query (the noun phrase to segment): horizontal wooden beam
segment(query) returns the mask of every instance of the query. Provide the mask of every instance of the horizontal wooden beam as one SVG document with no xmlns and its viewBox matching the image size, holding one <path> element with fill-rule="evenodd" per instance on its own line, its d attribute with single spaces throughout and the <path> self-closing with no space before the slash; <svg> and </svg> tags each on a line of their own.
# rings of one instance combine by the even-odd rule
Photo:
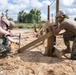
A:
<svg viewBox="0 0 76 75">
<path fill-rule="evenodd" d="M 48 32 L 50 33 L 47 33 L 44 35 L 35 40 L 28 44 L 24 46 L 19 49 L 18 48 L 18 52 L 22 52 L 35 45 L 42 41 L 43 41 L 49 37 L 51 37 L 53 35 L 52 32 Z"/>
</svg>

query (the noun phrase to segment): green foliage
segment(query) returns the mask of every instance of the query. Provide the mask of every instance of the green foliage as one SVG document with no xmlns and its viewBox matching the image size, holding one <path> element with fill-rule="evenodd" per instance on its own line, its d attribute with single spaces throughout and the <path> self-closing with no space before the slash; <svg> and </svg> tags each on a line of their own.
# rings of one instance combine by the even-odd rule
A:
<svg viewBox="0 0 76 75">
<path fill-rule="evenodd" d="M 8 18 L 8 20 L 13 21 L 13 18 Z"/>
<path fill-rule="evenodd" d="M 41 11 L 36 9 L 34 9 L 30 10 L 30 12 L 28 14 L 25 12 L 23 10 L 18 13 L 18 21 L 21 23 L 37 23 L 41 22 Z"/>
<path fill-rule="evenodd" d="M 65 15 L 65 18 L 69 19 L 69 16 L 67 15 Z"/>
<path fill-rule="evenodd" d="M 19 28 L 32 29 L 33 29 L 34 25 L 34 23 L 16 23 L 16 27 Z M 45 24 L 43 23 L 37 23 L 36 26 L 36 28 L 39 28 L 43 26 Z"/>
<path fill-rule="evenodd" d="M 76 22 L 76 17 L 74 19 Z"/>
<path fill-rule="evenodd" d="M 25 21 L 25 18 L 26 14 L 23 10 L 19 12 L 18 15 L 18 21 L 22 23 L 26 22 Z"/>
</svg>

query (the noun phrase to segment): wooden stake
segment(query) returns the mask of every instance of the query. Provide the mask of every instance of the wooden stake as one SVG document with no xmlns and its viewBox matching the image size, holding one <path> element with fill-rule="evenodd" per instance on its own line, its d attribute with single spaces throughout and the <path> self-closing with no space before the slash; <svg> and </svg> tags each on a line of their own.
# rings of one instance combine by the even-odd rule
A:
<svg viewBox="0 0 76 75">
<path fill-rule="evenodd" d="M 52 37 L 48 37 L 47 40 L 47 50 L 45 52 L 47 53 L 44 53 L 48 56 L 52 56 L 53 54 L 53 50 L 54 40 L 54 36 L 50 36 Z M 50 5 L 48 5 L 48 21 L 49 23 L 46 23 L 49 24 L 50 22 L 50 9 Z M 50 31 L 49 25 L 48 26 L 47 30 L 46 28 L 46 33 L 52 32 L 51 33 L 53 34 L 51 29 Z"/>
<path fill-rule="evenodd" d="M 37 32 L 36 25 L 35 23 L 34 28 L 34 32 Z"/>
<path fill-rule="evenodd" d="M 59 10 L 59 0 L 56 0 L 56 15 Z M 56 24 L 58 28 L 58 23 L 56 19 Z"/>
</svg>

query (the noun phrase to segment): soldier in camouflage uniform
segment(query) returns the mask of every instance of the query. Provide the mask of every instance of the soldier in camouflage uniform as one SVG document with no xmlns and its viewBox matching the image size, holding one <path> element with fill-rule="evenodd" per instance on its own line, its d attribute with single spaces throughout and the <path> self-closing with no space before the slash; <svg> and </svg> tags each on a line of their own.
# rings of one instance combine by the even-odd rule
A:
<svg viewBox="0 0 76 75">
<path fill-rule="evenodd" d="M 57 19 L 59 23 L 59 27 L 56 29 L 52 26 L 53 31 L 54 35 L 56 35 L 60 34 L 60 31 L 64 29 L 65 31 L 63 34 L 63 36 L 64 42 L 67 48 L 67 49 L 64 50 L 65 53 L 71 52 L 71 53 L 71 59 L 76 59 L 76 22 L 73 20 L 68 19 L 66 18 L 66 14 L 63 10 L 59 10 L 59 11 L 56 16 L 56 20 Z M 70 46 L 70 42 L 68 41 L 73 41 L 72 51 L 71 51 Z"/>
<path fill-rule="evenodd" d="M 11 41 L 9 38 L 14 35 L 12 34 L 8 31 L 8 29 L 12 30 L 14 28 L 15 24 L 14 22 L 10 21 L 9 22 L 3 14 L 0 20 L 0 43 L 1 41 L 0 46 L 0 54 L 5 54 L 9 52 L 10 52 L 11 49 L 9 45 L 9 40 L 12 42 L 19 44 L 18 43 L 17 41 Z"/>
</svg>

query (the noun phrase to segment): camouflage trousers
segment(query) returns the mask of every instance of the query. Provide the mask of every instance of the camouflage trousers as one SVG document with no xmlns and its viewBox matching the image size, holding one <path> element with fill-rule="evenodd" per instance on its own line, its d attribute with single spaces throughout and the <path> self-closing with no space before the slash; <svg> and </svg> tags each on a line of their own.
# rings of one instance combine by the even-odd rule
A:
<svg viewBox="0 0 76 75">
<path fill-rule="evenodd" d="M 71 55 L 71 59 L 75 59 L 76 61 L 76 35 L 72 35 L 64 34 L 63 37 L 65 45 L 70 48 L 70 41 L 73 41 L 72 50 Z"/>
<path fill-rule="evenodd" d="M 0 54 L 7 52 L 9 52 L 11 49 L 9 45 L 8 46 L 8 41 L 5 37 L 1 37 L 3 38 L 0 38 Z"/>
</svg>

